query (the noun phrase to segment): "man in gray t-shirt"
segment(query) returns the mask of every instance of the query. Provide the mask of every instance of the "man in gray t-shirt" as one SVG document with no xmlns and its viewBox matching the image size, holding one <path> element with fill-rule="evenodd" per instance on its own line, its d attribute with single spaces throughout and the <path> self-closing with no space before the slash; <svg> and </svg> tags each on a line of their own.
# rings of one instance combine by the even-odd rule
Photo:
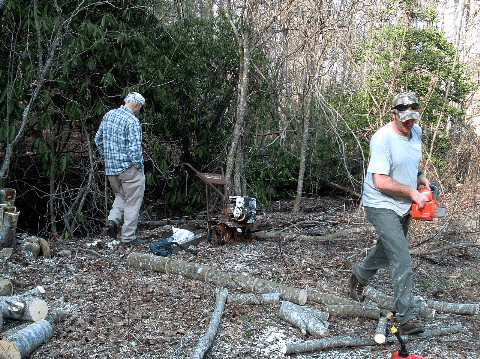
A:
<svg viewBox="0 0 480 359">
<path fill-rule="evenodd" d="M 379 235 L 379 241 L 370 251 L 362 264 L 353 266 L 349 284 L 349 294 L 352 299 L 362 302 L 366 299 L 362 291 L 372 276 L 381 268 L 388 268 L 391 275 L 394 291 L 395 305 L 401 334 L 413 334 L 423 332 L 425 326 L 418 320 L 412 292 L 413 272 L 408 243 L 406 238 L 410 220 L 410 211 L 412 202 L 424 207 L 426 199 L 416 188 L 424 186 L 430 189 L 430 183 L 419 169 L 419 165 L 422 155 L 421 142 L 422 130 L 414 121 L 419 120 L 418 100 L 416 96 L 410 93 L 399 93 L 393 98 L 391 113 L 392 120 L 375 133 L 370 142 L 370 158 L 364 183 L 363 203 L 368 219 L 375 227 Z"/>
</svg>

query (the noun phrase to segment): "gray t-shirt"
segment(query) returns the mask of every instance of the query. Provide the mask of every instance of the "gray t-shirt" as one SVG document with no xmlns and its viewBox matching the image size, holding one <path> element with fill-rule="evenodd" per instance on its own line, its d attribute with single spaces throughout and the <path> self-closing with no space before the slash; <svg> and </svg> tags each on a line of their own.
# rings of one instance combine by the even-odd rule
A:
<svg viewBox="0 0 480 359">
<path fill-rule="evenodd" d="M 364 183 L 363 200 L 363 205 L 369 207 L 391 209 L 401 216 L 407 214 L 411 207 L 411 200 L 405 197 L 395 196 L 382 192 L 374 186 L 372 175 L 374 173 L 388 175 L 396 181 L 400 183 L 417 189 L 417 177 L 419 165 L 422 155 L 422 148 L 421 143 L 422 131 L 420 127 L 416 124 L 412 127 L 410 139 L 400 135 L 392 128 L 392 122 L 389 122 L 374 134 L 370 142 L 370 159 Z"/>
</svg>

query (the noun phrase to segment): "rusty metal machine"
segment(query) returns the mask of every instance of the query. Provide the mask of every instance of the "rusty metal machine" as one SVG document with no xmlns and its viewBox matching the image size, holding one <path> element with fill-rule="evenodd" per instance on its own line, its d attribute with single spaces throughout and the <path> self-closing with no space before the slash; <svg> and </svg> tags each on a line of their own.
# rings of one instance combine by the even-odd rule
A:
<svg viewBox="0 0 480 359">
<path fill-rule="evenodd" d="M 227 192 L 226 180 L 222 168 L 219 168 L 219 173 L 203 173 L 198 171 L 187 163 L 183 163 L 180 168 L 187 174 L 186 168 L 189 168 L 200 179 L 205 183 L 206 193 L 206 198 L 207 227 L 213 243 L 218 244 L 225 243 L 231 240 L 244 239 L 252 239 L 252 230 L 255 226 L 256 216 L 256 199 L 252 197 L 240 196 L 229 196 Z"/>
</svg>

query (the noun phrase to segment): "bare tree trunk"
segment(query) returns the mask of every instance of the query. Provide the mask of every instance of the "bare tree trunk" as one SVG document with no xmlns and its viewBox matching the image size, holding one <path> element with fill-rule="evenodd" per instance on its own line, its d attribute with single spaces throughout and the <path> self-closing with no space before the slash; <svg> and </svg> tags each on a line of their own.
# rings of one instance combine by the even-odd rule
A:
<svg viewBox="0 0 480 359">
<path fill-rule="evenodd" d="M 227 187 L 227 193 L 233 195 L 243 195 L 240 180 L 242 173 L 237 173 L 244 170 L 244 163 L 236 163 L 244 158 L 240 154 L 242 151 L 242 139 L 244 128 L 245 116 L 247 109 L 247 102 L 249 75 L 250 58 L 249 39 L 248 30 L 244 28 L 240 36 L 231 20 L 231 24 L 237 36 L 239 42 L 240 62 L 239 84 L 237 109 L 236 114 L 236 120 L 231 144 L 227 159 L 227 163 L 225 176 Z M 233 174 L 235 168 L 236 170 L 235 177 Z M 234 183 L 232 184 L 232 178 Z"/>
<path fill-rule="evenodd" d="M 311 94 L 308 88 L 308 83 L 304 86 L 306 87 L 305 92 L 306 92 L 305 99 L 303 107 L 303 112 L 304 128 L 300 156 L 300 164 L 298 180 L 297 185 L 297 191 L 292 212 L 294 213 L 298 213 L 300 209 L 300 204 L 302 196 L 305 171 L 306 163 L 306 156 L 308 145 L 310 125 L 311 103 Z"/>
<path fill-rule="evenodd" d="M 50 182 L 49 193 L 49 209 L 51 225 L 51 230 L 53 235 L 56 236 L 58 235 L 57 231 L 56 220 L 56 203 L 55 199 L 56 195 L 55 194 L 56 168 L 55 161 L 52 153 L 52 157 L 50 167 L 49 184 Z M 55 144 L 55 142 L 52 142 L 52 151 Z"/>
</svg>

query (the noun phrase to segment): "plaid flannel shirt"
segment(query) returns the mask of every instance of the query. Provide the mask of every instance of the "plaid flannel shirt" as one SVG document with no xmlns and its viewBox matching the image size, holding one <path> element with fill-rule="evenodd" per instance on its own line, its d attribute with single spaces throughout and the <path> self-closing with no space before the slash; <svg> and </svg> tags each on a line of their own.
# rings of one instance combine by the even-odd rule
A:
<svg viewBox="0 0 480 359">
<path fill-rule="evenodd" d="M 127 169 L 134 165 L 138 170 L 143 170 L 142 135 L 141 124 L 130 108 L 122 106 L 106 113 L 103 118 L 95 137 L 95 142 L 101 155 L 105 161 L 105 171 L 106 175 L 117 175 L 122 173 Z"/>
</svg>

